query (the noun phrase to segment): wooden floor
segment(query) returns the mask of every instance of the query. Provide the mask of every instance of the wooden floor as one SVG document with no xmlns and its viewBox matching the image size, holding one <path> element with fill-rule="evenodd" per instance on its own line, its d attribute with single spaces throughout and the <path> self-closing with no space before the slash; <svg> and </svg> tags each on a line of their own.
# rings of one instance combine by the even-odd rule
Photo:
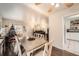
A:
<svg viewBox="0 0 79 59">
<path fill-rule="evenodd" d="M 64 50 L 59 49 L 55 47 L 53 47 L 52 50 L 52 56 L 79 56 L 77 55 Z"/>
<path fill-rule="evenodd" d="M 74 54 L 64 50 L 59 49 L 55 47 L 52 47 L 52 52 L 51 56 L 79 56 L 79 55 Z M 37 56 L 39 53 L 40 52 L 44 50 L 44 48 L 42 48 L 36 51 L 35 52 L 34 54 L 33 52 L 33 56 Z M 39 55 L 42 56 L 42 53 Z"/>
</svg>

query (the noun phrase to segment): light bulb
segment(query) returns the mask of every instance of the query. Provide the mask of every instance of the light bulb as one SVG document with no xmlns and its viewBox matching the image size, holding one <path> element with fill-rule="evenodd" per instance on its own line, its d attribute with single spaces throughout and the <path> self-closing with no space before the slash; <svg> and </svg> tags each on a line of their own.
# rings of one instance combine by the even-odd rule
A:
<svg viewBox="0 0 79 59">
<path fill-rule="evenodd" d="M 59 7 L 60 5 L 58 3 L 54 6 L 56 7 Z"/>
<path fill-rule="evenodd" d="M 55 3 L 51 3 L 51 5 L 55 5 Z"/>
</svg>

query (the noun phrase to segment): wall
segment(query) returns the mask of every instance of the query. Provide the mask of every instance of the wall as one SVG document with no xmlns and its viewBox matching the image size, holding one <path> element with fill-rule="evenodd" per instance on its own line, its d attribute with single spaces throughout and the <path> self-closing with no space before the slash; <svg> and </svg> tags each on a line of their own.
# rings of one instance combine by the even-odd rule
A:
<svg viewBox="0 0 79 59">
<path fill-rule="evenodd" d="M 50 16 L 49 17 L 49 24 L 50 22 L 49 26 L 50 28 L 49 35 L 49 39 L 52 40 L 53 40 L 53 41 L 52 45 L 58 48 L 66 50 L 76 54 L 79 54 L 79 42 L 72 41 L 71 40 L 70 45 L 68 48 L 68 43 L 69 43 L 66 39 L 66 42 L 63 41 L 65 41 L 64 36 L 64 17 L 67 16 L 74 14 L 78 14 L 79 12 L 78 13 L 79 9 L 79 5 L 78 4 L 74 6 L 73 7 L 68 9 L 69 8 L 65 9 L 60 10 L 62 11 L 57 11 Z"/>
<path fill-rule="evenodd" d="M 24 6 L 22 4 L 18 3 L 19 4 L 13 3 L 1 3 L 0 6 L 0 16 L 4 17 L 5 18 L 17 20 L 23 20 L 24 14 Z"/>
<path fill-rule="evenodd" d="M 25 9 L 28 10 L 24 13 L 26 13 L 25 16 L 25 21 L 24 22 L 26 26 L 27 30 L 27 35 L 29 32 L 29 35 L 31 35 L 33 30 L 36 29 L 35 25 L 38 24 L 40 25 L 38 26 L 42 27 L 38 29 L 43 29 L 46 31 L 48 30 L 45 30 L 48 26 L 48 17 L 44 15 L 43 15 L 36 11 L 31 8 L 26 9 L 28 8 Z"/>
</svg>

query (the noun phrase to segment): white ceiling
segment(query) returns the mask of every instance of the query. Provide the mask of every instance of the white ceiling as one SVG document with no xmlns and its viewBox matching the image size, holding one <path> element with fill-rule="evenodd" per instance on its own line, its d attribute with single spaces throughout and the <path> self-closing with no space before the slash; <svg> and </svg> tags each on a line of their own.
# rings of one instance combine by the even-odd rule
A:
<svg viewBox="0 0 79 59">
<path fill-rule="evenodd" d="M 16 19 L 21 20 L 23 19 L 25 11 L 24 12 L 24 8 L 28 9 L 27 6 L 30 8 L 31 8 L 36 11 L 44 15 L 49 16 L 49 15 L 59 11 L 61 11 L 69 8 L 65 8 L 64 5 L 65 4 L 60 4 L 60 6 L 56 8 L 56 7 L 53 6 L 49 3 L 43 3 L 36 5 L 33 3 L 0 3 L 0 15 L 6 18 Z M 78 6 L 79 4 L 75 4 L 72 6 Z M 26 11 L 27 11 L 27 10 L 26 9 Z"/>
<path fill-rule="evenodd" d="M 70 7 L 67 8 L 66 4 L 67 6 L 67 4 L 62 3 L 58 4 L 61 6 L 57 7 L 56 7 L 52 5 L 49 3 L 40 3 L 38 4 L 32 3 L 28 4 L 23 4 L 26 5 L 35 10 L 39 12 L 40 13 L 44 14 L 44 15 L 48 16 L 53 13 L 64 10 L 70 8 L 72 8 Z M 79 4 L 73 4 L 72 7 L 75 6 L 78 6 Z"/>
</svg>

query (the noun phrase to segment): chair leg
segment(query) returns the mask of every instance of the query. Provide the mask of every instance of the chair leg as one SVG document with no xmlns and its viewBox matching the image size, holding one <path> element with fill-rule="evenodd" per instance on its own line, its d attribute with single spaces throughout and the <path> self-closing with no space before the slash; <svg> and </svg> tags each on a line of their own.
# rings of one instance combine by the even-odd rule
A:
<svg viewBox="0 0 79 59">
<path fill-rule="evenodd" d="M 28 51 L 27 56 L 31 56 L 31 53 L 29 52 Z"/>
<path fill-rule="evenodd" d="M 51 56 L 52 46 L 52 42 L 48 42 L 47 44 L 46 42 L 44 49 L 43 56 Z"/>
</svg>

